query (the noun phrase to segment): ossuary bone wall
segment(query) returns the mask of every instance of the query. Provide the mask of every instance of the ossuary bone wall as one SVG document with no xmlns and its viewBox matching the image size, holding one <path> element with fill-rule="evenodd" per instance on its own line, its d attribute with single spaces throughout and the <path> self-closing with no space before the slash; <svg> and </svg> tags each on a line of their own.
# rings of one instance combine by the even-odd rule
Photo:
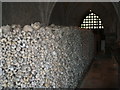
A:
<svg viewBox="0 0 120 90">
<path fill-rule="evenodd" d="M 90 63 L 94 55 L 94 36 L 91 30 L 81 30 L 81 29 L 77 27 L 57 26 L 53 25 L 49 26 L 43 26 L 39 27 L 39 23 L 36 23 L 36 27 L 35 28 L 34 24 L 30 26 L 28 25 L 23 28 L 20 27 L 20 25 L 16 25 L 10 26 L 9 25 L 1 27 L 0 30 L 1 34 L 0 39 L 0 47 L 1 52 L 0 59 L 0 87 L 3 88 L 9 87 L 10 88 L 28 88 L 32 87 L 33 88 L 75 88 L 77 85 L 79 80 L 83 78 L 83 73 Z"/>
</svg>

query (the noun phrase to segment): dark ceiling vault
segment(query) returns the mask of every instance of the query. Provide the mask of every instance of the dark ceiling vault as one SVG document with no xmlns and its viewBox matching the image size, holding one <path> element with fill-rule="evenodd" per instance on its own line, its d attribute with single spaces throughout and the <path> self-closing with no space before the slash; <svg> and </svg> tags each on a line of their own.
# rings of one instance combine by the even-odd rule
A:
<svg viewBox="0 0 120 90">
<path fill-rule="evenodd" d="M 3 21 L 2 19 L 3 25 L 10 24 L 14 24 L 14 23 L 23 25 L 32 23 L 36 21 L 43 21 L 41 22 L 49 24 L 54 23 L 60 25 L 68 25 L 68 26 L 72 25 L 79 26 L 83 19 L 86 15 L 90 9 L 95 13 L 100 16 L 106 29 L 106 33 L 109 32 L 114 32 L 114 30 L 113 30 L 115 25 L 114 25 L 116 21 L 118 16 L 117 15 L 114 7 L 112 3 L 110 2 L 62 2 L 46 3 L 40 3 L 42 2 L 36 3 L 29 3 L 31 2 L 23 3 L 16 3 L 10 2 L 12 3 L 3 3 Z M 113 26 L 113 28 L 110 28 L 110 26 Z"/>
<path fill-rule="evenodd" d="M 53 10 L 51 7 L 52 11 L 51 17 L 50 21 L 54 23 L 70 25 L 79 25 L 82 19 L 90 9 L 100 16 L 103 20 L 105 24 L 110 20 L 112 21 L 115 16 L 116 16 L 116 12 L 111 2 L 107 3 L 103 2 L 72 2 L 63 2 L 61 3 L 59 2 L 55 3 Z M 45 16 L 46 12 L 47 14 L 46 10 L 47 8 L 45 7 L 50 7 L 50 5 L 46 4 L 42 5 L 41 3 L 33 3 L 27 2 L 29 3 L 3 3 L 3 24 L 8 24 L 8 21 L 14 22 L 12 23 L 20 23 L 20 24 L 25 22 L 24 18 L 25 19 L 28 19 L 28 23 L 29 21 L 34 22 L 36 20 L 42 21 L 40 17 L 42 12 Z M 40 10 L 41 8 L 43 11 L 43 12 Z M 20 20 L 23 19 L 24 21 Z M 15 20 L 10 20 L 13 19 Z"/>
<path fill-rule="evenodd" d="M 113 3 L 108 2 L 110 3 L 94 2 L 84 3 L 80 2 L 82 3 L 78 3 L 76 2 L 72 3 L 68 2 L 70 3 L 56 3 L 56 4 L 53 10 L 51 17 L 51 24 L 52 22 L 58 24 L 71 25 L 75 25 L 79 26 L 80 22 L 82 22 L 83 19 L 86 14 L 90 9 L 95 13 L 100 16 L 100 18 L 104 21 L 102 22 L 106 25 L 104 26 L 111 26 L 113 19 L 115 19 L 116 15 L 116 12 L 112 4 Z"/>
</svg>

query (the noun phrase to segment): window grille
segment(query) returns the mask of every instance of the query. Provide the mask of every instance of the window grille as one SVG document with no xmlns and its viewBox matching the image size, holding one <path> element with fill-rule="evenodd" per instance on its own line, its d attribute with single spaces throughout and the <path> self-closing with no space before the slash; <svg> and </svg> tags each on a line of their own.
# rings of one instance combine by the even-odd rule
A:
<svg viewBox="0 0 120 90">
<path fill-rule="evenodd" d="M 81 23 L 81 28 L 92 29 L 104 29 L 104 27 L 100 18 L 98 17 L 100 16 L 98 16 L 90 10 L 90 14 L 87 16 L 86 17 L 83 21 L 82 25 Z"/>
</svg>

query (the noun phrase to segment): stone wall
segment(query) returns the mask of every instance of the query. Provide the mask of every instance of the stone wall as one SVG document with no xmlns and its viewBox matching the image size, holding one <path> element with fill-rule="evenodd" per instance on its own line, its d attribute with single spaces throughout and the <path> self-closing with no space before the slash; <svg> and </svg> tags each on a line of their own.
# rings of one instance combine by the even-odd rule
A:
<svg viewBox="0 0 120 90">
<path fill-rule="evenodd" d="M 20 25 L 4 26 L 0 28 L 0 32 L 2 33 L 0 37 L 0 45 L 1 49 L 0 62 L 0 87 L 3 88 L 9 87 L 10 88 L 31 88 L 29 87 L 36 88 L 74 88 L 78 85 L 78 80 L 81 80 L 83 77 L 83 73 L 86 69 L 90 63 L 94 55 L 94 37 L 93 33 L 89 30 L 83 30 L 77 27 L 57 26 L 53 25 L 53 24 L 49 26 L 41 26 L 34 24 L 30 25 L 27 25 L 22 28 L 21 29 Z"/>
</svg>

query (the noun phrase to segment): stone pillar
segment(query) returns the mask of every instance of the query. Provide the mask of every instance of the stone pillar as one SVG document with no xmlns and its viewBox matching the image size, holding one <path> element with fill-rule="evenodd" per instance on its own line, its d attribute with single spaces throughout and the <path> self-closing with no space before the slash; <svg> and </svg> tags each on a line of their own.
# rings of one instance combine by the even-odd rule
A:
<svg viewBox="0 0 120 90">
<path fill-rule="evenodd" d="M 117 19 L 115 23 L 116 27 L 115 25 L 116 29 L 117 41 L 120 41 L 120 2 L 113 2 L 113 5 L 115 9 L 117 16 L 113 16 Z"/>
</svg>

